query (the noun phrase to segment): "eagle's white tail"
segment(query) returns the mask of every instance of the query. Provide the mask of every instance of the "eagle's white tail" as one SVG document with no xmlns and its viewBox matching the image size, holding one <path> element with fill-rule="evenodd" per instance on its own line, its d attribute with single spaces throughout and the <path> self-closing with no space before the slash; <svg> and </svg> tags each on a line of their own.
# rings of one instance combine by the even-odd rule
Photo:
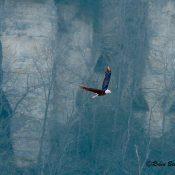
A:
<svg viewBox="0 0 175 175">
<path fill-rule="evenodd" d="M 91 97 L 94 98 L 95 98 L 99 95 L 97 94 L 93 96 Z"/>
</svg>

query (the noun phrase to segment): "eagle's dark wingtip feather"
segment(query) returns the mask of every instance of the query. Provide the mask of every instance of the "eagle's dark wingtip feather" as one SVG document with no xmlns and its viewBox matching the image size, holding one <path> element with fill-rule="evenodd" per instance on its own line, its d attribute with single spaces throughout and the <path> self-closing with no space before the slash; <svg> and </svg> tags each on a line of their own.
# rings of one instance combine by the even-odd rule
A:
<svg viewBox="0 0 175 175">
<path fill-rule="evenodd" d="M 87 90 L 87 87 L 85 86 L 80 85 L 80 88 L 84 90 Z"/>
</svg>

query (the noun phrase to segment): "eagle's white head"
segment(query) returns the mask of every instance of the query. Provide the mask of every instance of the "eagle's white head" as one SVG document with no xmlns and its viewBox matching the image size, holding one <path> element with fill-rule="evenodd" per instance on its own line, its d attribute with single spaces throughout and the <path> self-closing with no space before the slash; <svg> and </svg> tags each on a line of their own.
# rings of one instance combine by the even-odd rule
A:
<svg viewBox="0 0 175 175">
<path fill-rule="evenodd" d="M 107 94 L 111 93 L 111 90 L 107 89 L 106 91 L 105 89 L 105 94 Z"/>
</svg>

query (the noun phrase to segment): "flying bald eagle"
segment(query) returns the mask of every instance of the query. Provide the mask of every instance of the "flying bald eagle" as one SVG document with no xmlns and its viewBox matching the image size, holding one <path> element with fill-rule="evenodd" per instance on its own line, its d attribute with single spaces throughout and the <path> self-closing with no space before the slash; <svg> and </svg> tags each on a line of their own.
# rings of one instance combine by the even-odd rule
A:
<svg viewBox="0 0 175 175">
<path fill-rule="evenodd" d="M 85 90 L 88 91 L 95 93 L 96 95 L 91 98 L 94 98 L 98 96 L 103 96 L 112 92 L 108 89 L 108 86 L 110 81 L 111 73 L 111 69 L 108 65 L 105 72 L 105 75 L 102 86 L 102 89 L 88 88 L 90 87 L 80 86 L 80 87 Z"/>
</svg>

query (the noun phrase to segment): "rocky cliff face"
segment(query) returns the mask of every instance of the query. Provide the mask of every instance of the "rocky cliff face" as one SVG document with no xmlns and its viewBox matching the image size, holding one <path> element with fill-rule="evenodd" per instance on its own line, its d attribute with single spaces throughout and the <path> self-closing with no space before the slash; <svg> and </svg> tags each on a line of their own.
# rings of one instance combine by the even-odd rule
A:
<svg viewBox="0 0 175 175">
<path fill-rule="evenodd" d="M 13 110 L 13 117 L 11 127 L 15 157 L 18 167 L 29 166 L 37 162 L 40 152 L 43 133 L 43 127 L 46 117 L 46 109 L 49 91 L 52 83 L 52 68 L 54 68 L 54 83 L 55 89 L 53 99 L 56 103 L 52 106 L 58 122 L 65 124 L 76 108 L 74 100 L 80 85 L 91 71 L 96 61 L 96 57 L 92 57 L 92 53 L 95 49 L 93 48 L 94 26 L 94 22 L 91 11 L 89 7 L 85 7 L 83 12 L 81 8 L 87 5 L 80 2 L 70 3 L 47 1 L 10 1 L 4 1 L 2 7 L 4 17 L 1 21 L 2 25 L 1 39 L 3 44 L 4 58 L 3 66 L 4 74 L 3 88 L 7 95 L 11 103 Z"/>
<path fill-rule="evenodd" d="M 147 103 L 148 107 L 144 114 L 140 115 L 140 117 L 144 117 L 144 121 L 142 122 L 146 125 L 144 127 L 146 132 L 150 137 L 150 142 L 152 142 L 149 147 L 150 151 L 149 157 L 161 159 L 172 159 L 172 151 L 171 151 L 174 146 L 173 142 L 174 132 L 174 81 L 174 42 L 175 34 L 173 29 L 174 27 L 174 10 L 175 6 L 174 1 L 150 1 L 148 11 L 149 26 L 148 30 L 150 38 L 149 39 L 149 49 L 148 56 L 146 61 L 144 75 L 142 78 L 142 87 L 145 99 Z M 173 171 L 165 167 L 162 173 L 170 173 Z M 161 170 L 155 170 L 154 173 L 159 173 Z M 157 153 L 161 151 L 161 154 Z"/>
<path fill-rule="evenodd" d="M 94 32 L 93 19 L 85 14 L 81 10 L 81 5 L 79 1 L 75 1 L 74 3 L 64 3 L 64 1 L 56 4 L 57 5 L 58 21 L 58 34 L 57 36 L 59 52 L 58 50 L 58 56 L 56 60 L 56 65 L 55 84 L 54 101 L 57 101 L 57 104 L 54 109 L 56 111 L 54 112 L 57 117 L 58 121 L 65 124 L 67 120 L 76 110 L 75 100 L 77 92 L 80 88 L 79 87 L 84 81 L 92 70 L 96 62 L 96 58 L 92 56 L 93 49 L 93 42 Z M 56 106 L 60 106 L 59 108 Z"/>
<path fill-rule="evenodd" d="M 146 121 L 148 131 L 150 128 L 151 135 L 154 137 L 161 137 L 163 134 L 171 129 L 174 118 L 172 107 L 174 104 L 173 96 L 174 96 L 174 45 L 175 34 L 173 28 L 174 30 L 174 15 L 175 15 L 174 11 L 175 5 L 173 1 L 168 1 L 160 3 L 159 1 L 155 2 L 150 2 L 149 5 L 149 15 L 148 13 L 150 23 L 149 24 L 150 33 L 149 48 L 149 52 L 148 59 L 146 63 L 146 68 L 144 76 L 142 81 L 142 85 L 149 108 L 150 111 L 147 113 L 147 117 Z"/>
<path fill-rule="evenodd" d="M 97 5 L 96 2 L 90 1 L 76 1 L 72 2 L 68 1 L 60 1 L 56 3 L 58 19 L 57 44 L 59 49 L 57 53 L 57 57 L 55 61 L 56 66 L 54 76 L 54 92 L 53 101 L 55 102 L 53 106 L 53 117 L 50 123 L 51 128 L 50 137 L 52 141 L 50 144 L 51 148 L 50 155 L 48 163 L 48 167 L 58 167 L 56 168 L 50 168 L 50 171 L 46 173 L 60 173 L 71 172 L 70 168 L 65 168 L 65 163 L 71 159 L 67 154 L 67 152 L 70 148 L 72 137 L 77 137 L 71 132 L 75 125 L 75 121 L 79 120 L 79 106 L 77 103 L 76 99 L 81 98 L 83 91 L 80 92 L 80 85 L 87 84 L 89 77 L 94 70 L 97 61 L 98 49 L 98 45 L 96 39 L 98 37 L 96 33 L 98 25 L 96 20 L 97 16 L 94 10 L 96 8 L 91 4 Z M 70 164 L 72 170 L 72 164 L 73 163 L 73 168 L 77 161 Z"/>
<path fill-rule="evenodd" d="M 11 126 L 11 132 L 13 140 L 13 146 L 16 162 L 18 166 L 27 166 L 37 162 L 39 152 L 41 144 L 41 138 L 46 105 L 49 82 L 48 76 L 52 63 L 53 65 L 53 55 L 51 51 L 55 49 L 51 47 L 55 36 L 56 30 L 55 24 L 56 22 L 56 9 L 54 9 L 54 2 L 50 1 L 17 1 L 9 0 L 4 2 L 3 9 L 3 14 L 4 18 L 1 22 L 3 29 L 1 35 L 2 46 L 4 55 L 3 68 L 4 75 L 3 84 L 3 88 L 9 100 L 13 110 L 13 114 Z"/>
<path fill-rule="evenodd" d="M 36 166 L 38 174 L 125 174 L 150 174 L 150 170 L 145 164 L 148 159 L 173 159 L 172 152 L 174 145 L 173 135 L 174 113 L 175 108 L 174 101 L 174 16 L 175 5 L 173 0 L 158 0 L 154 1 L 134 0 L 129 1 L 119 0 L 85 1 L 81 0 L 67 1 L 59 0 L 51 1 L 39 0 L 35 1 L 7 0 L 0 2 L 0 16 L 1 32 L 0 39 L 2 43 L 3 57 L 2 67 L 3 71 L 3 82 L 0 76 L 1 87 L 11 106 L 11 142 L 13 147 L 15 164 L 22 169 Z M 112 94 L 101 98 L 91 99 L 91 94 L 82 92 L 78 86 L 82 84 L 100 88 L 103 78 L 104 69 L 106 65 L 110 65 L 112 69 L 112 76 L 110 84 Z M 160 173 L 165 174 L 172 171 L 166 169 Z M 158 174 L 160 170 L 155 169 L 153 173 Z M 2 58 L 2 53 L 0 49 L 0 58 Z"/>
</svg>

